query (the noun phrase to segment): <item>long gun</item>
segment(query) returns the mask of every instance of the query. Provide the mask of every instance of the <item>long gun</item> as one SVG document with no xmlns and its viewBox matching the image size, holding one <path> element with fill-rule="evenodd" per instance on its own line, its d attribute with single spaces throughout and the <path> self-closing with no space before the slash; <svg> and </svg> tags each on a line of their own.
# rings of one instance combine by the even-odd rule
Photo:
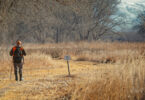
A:
<svg viewBox="0 0 145 100">
<path fill-rule="evenodd" d="M 12 71 L 12 65 L 9 67 L 11 67 L 10 70 L 10 79 L 11 81 Z"/>
<path fill-rule="evenodd" d="M 22 59 L 23 59 L 23 65 L 24 63 L 24 55 Z"/>
</svg>

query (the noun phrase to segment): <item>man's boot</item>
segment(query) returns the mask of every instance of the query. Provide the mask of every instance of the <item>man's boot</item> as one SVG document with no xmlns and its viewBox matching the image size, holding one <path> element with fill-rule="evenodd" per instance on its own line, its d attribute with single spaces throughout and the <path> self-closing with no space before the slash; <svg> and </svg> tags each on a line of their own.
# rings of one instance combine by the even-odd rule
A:
<svg viewBox="0 0 145 100">
<path fill-rule="evenodd" d="M 16 72 L 15 75 L 15 80 L 18 81 L 18 77 Z"/>
<path fill-rule="evenodd" d="M 22 81 L 22 74 L 20 74 L 20 81 Z"/>
<path fill-rule="evenodd" d="M 17 69 L 17 67 L 14 63 L 14 68 L 15 80 L 18 81 Z"/>
</svg>

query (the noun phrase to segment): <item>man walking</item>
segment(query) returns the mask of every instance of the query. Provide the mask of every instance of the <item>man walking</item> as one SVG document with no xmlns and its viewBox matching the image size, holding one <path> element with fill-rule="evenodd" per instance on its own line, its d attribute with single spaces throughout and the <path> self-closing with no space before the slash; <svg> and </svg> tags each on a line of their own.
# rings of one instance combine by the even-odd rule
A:
<svg viewBox="0 0 145 100">
<path fill-rule="evenodd" d="M 19 69 L 19 80 L 22 81 L 22 70 L 24 62 L 24 56 L 26 56 L 26 53 L 22 46 L 22 42 L 19 40 L 16 41 L 16 46 L 13 47 L 10 52 L 10 56 L 13 56 L 14 72 L 15 76 L 15 80 L 18 81 L 17 69 Z"/>
</svg>

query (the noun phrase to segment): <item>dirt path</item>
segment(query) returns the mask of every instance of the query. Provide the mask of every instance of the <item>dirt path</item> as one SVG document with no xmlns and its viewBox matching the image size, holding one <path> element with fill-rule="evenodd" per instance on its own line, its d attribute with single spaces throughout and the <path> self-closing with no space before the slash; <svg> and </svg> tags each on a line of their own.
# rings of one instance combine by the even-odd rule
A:
<svg viewBox="0 0 145 100">
<path fill-rule="evenodd" d="M 10 81 L 8 78 L 5 78 L 4 82 L 1 78 L 0 85 L 0 99 L 3 100 L 9 100 L 10 97 L 11 99 L 12 100 L 13 100 L 38 99 L 38 98 L 43 100 L 47 99 L 47 100 L 51 99 L 50 100 L 58 98 L 68 92 L 70 87 L 75 83 L 83 84 L 85 82 L 89 80 L 93 80 L 97 77 L 94 77 L 94 74 L 97 73 L 101 73 L 100 76 L 96 76 L 99 78 L 101 78 L 104 73 L 107 73 L 103 70 L 107 68 L 109 69 L 114 68 L 109 66 L 111 65 L 96 64 L 92 62 L 87 62 L 71 61 L 70 64 L 70 68 L 72 76 L 70 77 L 67 76 L 68 72 L 67 71 L 67 65 L 65 61 L 63 60 L 55 60 L 54 66 L 41 66 L 33 68 L 33 69 L 28 67 L 24 68 L 24 72 L 23 73 L 24 77 L 24 81 L 20 82 L 16 82 L 13 80 Z M 14 74 L 12 77 L 14 78 Z"/>
</svg>

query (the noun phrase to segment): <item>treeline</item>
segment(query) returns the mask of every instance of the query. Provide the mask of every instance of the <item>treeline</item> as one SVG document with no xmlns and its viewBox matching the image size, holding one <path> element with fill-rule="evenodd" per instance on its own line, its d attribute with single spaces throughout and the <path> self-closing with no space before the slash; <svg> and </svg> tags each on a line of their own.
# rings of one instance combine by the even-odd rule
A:
<svg viewBox="0 0 145 100">
<path fill-rule="evenodd" d="M 80 40 L 88 41 L 97 40 L 102 36 L 105 34 L 114 33 L 115 33 L 114 29 L 118 24 L 119 26 L 119 22 L 114 15 L 117 10 L 117 4 L 118 6 L 120 0 L 0 0 L 0 43 L 8 43 L 13 42 L 18 39 L 19 39 L 26 42 L 36 42 L 41 43 L 50 42 L 54 42 L 59 43 L 57 42 L 74 41 L 82 41 Z"/>
<path fill-rule="evenodd" d="M 135 27 L 138 31 L 137 30 L 138 34 L 140 34 L 144 39 L 145 41 L 145 6 L 143 9 L 139 14 L 137 18 L 138 22 L 137 20 L 137 25 L 135 25 L 134 29 Z"/>
</svg>

